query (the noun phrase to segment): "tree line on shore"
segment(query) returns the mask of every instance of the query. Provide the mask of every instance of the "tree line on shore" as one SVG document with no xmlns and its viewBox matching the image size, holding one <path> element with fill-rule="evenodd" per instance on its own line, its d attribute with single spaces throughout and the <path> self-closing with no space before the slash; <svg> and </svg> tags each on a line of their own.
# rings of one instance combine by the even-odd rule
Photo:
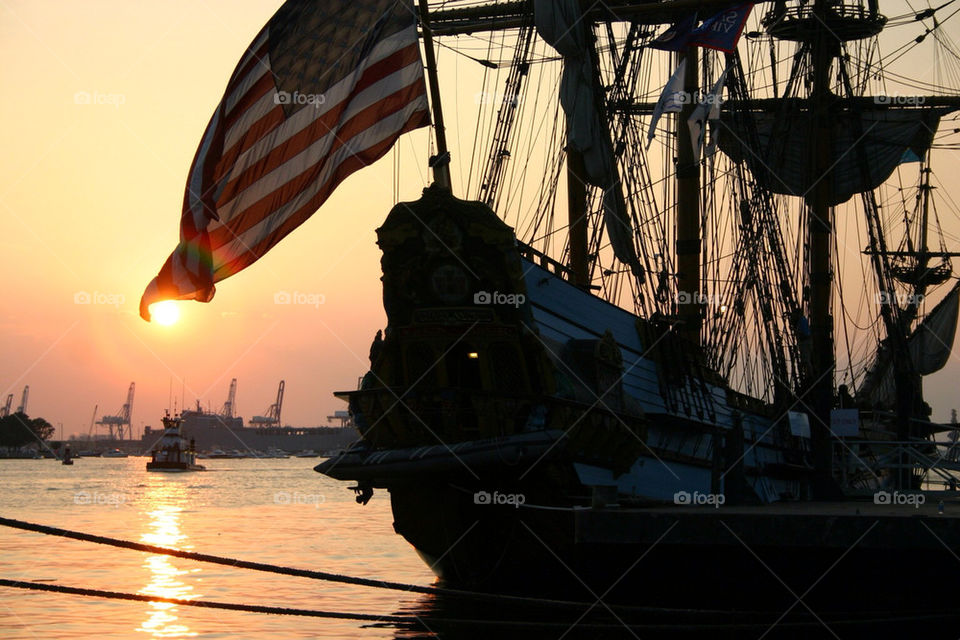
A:
<svg viewBox="0 0 960 640">
<path fill-rule="evenodd" d="M 23 412 L 16 412 L 4 417 L 0 418 L 0 447 L 19 448 L 30 444 L 43 442 L 49 439 L 55 432 L 55 427 L 43 418 L 31 418 Z"/>
</svg>

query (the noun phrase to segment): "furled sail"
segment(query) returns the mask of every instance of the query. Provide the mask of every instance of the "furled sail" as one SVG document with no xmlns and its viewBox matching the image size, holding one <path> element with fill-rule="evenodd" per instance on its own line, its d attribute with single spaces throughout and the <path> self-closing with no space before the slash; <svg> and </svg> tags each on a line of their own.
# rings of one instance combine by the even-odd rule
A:
<svg viewBox="0 0 960 640">
<path fill-rule="evenodd" d="M 908 340 L 909 349 L 917 372 L 922 375 L 928 375 L 940 370 L 946 365 L 952 352 L 960 310 L 960 282 L 958 282 L 951 291 L 933 310 L 917 328 Z"/>
<path fill-rule="evenodd" d="M 838 205 L 856 194 L 877 188 L 887 180 L 909 150 L 922 157 L 929 148 L 940 119 L 951 108 L 886 108 L 857 111 L 844 111 L 832 115 L 833 128 L 831 139 L 833 144 L 830 175 L 830 205 Z M 720 149 L 738 164 L 746 161 L 751 171 L 762 185 L 776 193 L 801 197 L 811 193 L 821 174 L 813 169 L 811 145 L 816 141 L 816 119 L 809 110 L 799 109 L 785 113 L 754 113 L 750 118 L 734 112 L 724 113 L 720 122 Z"/>
<path fill-rule="evenodd" d="M 914 370 L 918 375 L 929 375 L 943 368 L 949 360 L 953 347 L 960 311 L 960 280 L 950 292 L 924 319 L 908 338 L 907 344 Z M 892 354 L 888 345 L 883 344 L 878 352 L 876 360 L 867 375 L 857 396 L 873 406 L 879 408 L 889 408 L 893 406 L 896 392 Z"/>
<path fill-rule="evenodd" d="M 567 117 L 567 136 L 570 147 L 582 153 L 587 182 L 604 190 L 603 204 L 605 225 L 615 256 L 637 272 L 640 268 L 633 242 L 633 232 L 627 211 L 615 195 L 619 181 L 608 133 L 601 122 L 594 85 L 594 69 L 588 46 L 588 35 L 579 0 L 536 0 L 534 4 L 535 22 L 538 34 L 563 56 L 564 60 L 560 91 L 560 103 Z"/>
</svg>

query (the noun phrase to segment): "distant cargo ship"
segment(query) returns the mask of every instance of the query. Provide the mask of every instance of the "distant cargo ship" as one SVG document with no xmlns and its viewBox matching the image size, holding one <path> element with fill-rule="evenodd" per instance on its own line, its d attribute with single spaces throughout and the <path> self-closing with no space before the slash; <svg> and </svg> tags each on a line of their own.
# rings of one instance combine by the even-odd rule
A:
<svg viewBox="0 0 960 640">
<path fill-rule="evenodd" d="M 273 450 L 281 450 L 292 453 L 307 451 L 325 452 L 343 449 L 359 439 L 359 433 L 350 421 L 348 412 L 336 412 L 332 418 L 340 421 L 340 425 L 332 427 L 307 427 L 279 426 L 245 427 L 241 417 L 227 417 L 217 413 L 205 411 L 198 406 L 196 410 L 185 410 L 180 415 L 181 429 L 185 436 L 194 440 L 197 451 L 212 451 L 218 449 L 226 451 L 237 450 L 243 453 Z M 142 440 L 143 450 L 150 450 L 162 435 L 162 430 L 153 430 L 149 426 L 144 429 Z"/>
</svg>

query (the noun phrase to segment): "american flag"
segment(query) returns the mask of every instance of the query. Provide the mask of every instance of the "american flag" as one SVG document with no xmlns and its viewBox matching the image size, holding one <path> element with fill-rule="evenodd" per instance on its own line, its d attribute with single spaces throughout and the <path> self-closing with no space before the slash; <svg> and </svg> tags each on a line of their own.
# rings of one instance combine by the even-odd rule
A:
<svg viewBox="0 0 960 640">
<path fill-rule="evenodd" d="M 150 321 L 149 304 L 166 299 L 192 299 L 209 302 L 214 294 L 214 283 L 229 277 L 255 261 L 312 215 L 347 176 L 382 157 L 403 133 L 430 123 L 412 3 L 395 0 L 351 0 L 343 1 L 289 0 L 278 10 L 248 48 L 233 73 L 222 98 L 205 131 L 188 174 L 180 226 L 180 242 L 142 296 L 139 315 Z"/>
</svg>

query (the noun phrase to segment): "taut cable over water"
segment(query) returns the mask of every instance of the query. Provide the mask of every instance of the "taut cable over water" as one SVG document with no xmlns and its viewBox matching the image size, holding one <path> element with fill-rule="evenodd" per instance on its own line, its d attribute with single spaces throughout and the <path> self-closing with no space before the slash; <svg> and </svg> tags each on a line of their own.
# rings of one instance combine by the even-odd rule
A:
<svg viewBox="0 0 960 640">
<path fill-rule="evenodd" d="M 560 608 L 571 614 L 578 613 L 581 621 L 595 609 L 603 617 L 605 612 L 596 603 L 487 593 L 410 584 L 274 565 L 163 547 L 43 525 L 0 516 L 0 526 L 82 541 L 238 568 L 319 580 L 478 602 L 495 601 L 505 604 Z M 184 599 L 108 590 L 0 578 L 0 586 L 13 588 L 119 600 L 168 603 L 187 606 L 268 614 L 340 619 L 406 625 L 416 628 L 427 628 L 422 615 L 385 615 Z M 604 608 L 619 620 L 617 613 L 644 615 L 645 624 L 577 622 L 576 626 L 589 630 L 615 630 L 622 627 L 631 630 L 738 630 L 769 629 L 769 612 L 704 610 L 612 605 L 603 604 Z M 571 623 L 562 621 L 498 620 L 430 617 L 431 624 L 568 628 Z M 869 616 L 869 621 L 874 624 L 914 621 L 940 622 L 957 621 L 960 617 L 958 611 L 930 611 L 904 612 L 892 617 L 881 611 Z M 822 624 L 815 615 L 800 611 L 792 614 L 792 621 L 774 623 L 783 628 L 805 628 Z M 856 614 L 838 612 L 830 622 L 834 625 L 858 625 L 864 622 L 863 611 Z M 677 615 L 699 619 L 697 624 L 649 623 L 650 617 L 663 616 L 663 620 L 673 620 Z"/>
</svg>

